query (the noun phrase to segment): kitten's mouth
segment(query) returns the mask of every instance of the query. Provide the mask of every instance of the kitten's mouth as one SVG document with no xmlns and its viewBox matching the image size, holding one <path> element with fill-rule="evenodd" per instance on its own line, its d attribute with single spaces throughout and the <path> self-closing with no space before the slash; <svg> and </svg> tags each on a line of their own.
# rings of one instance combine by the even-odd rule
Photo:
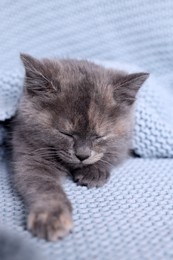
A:
<svg viewBox="0 0 173 260">
<path fill-rule="evenodd" d="M 104 154 L 103 153 L 95 154 L 97 153 L 94 154 L 85 160 L 79 163 L 83 166 L 84 166 L 96 163 L 98 161 L 102 158 Z"/>
<path fill-rule="evenodd" d="M 74 158 L 73 161 L 70 157 L 68 161 L 67 156 L 66 158 L 62 158 L 62 160 L 68 164 L 69 164 L 69 166 L 75 169 L 76 168 L 81 168 L 85 166 L 93 164 L 100 160 L 102 159 L 100 158 L 102 158 L 104 154 L 103 153 L 99 153 L 91 152 L 91 156 L 88 158 L 82 161 L 80 161 L 80 160 L 76 158 L 76 161 Z"/>
</svg>

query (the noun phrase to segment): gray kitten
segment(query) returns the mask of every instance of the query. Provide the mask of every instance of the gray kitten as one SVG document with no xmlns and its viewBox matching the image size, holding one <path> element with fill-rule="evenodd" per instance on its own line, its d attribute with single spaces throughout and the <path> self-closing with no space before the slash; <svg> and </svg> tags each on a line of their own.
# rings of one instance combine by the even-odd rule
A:
<svg viewBox="0 0 173 260">
<path fill-rule="evenodd" d="M 46 59 L 38 60 L 28 55 L 22 54 L 21 58 L 24 64 L 26 74 L 23 94 L 13 125 L 13 133 L 12 140 L 15 183 L 19 192 L 23 197 L 29 210 L 28 223 L 28 228 L 36 236 L 53 241 L 67 234 L 72 228 L 72 209 L 71 204 L 61 186 L 61 177 L 67 175 L 72 176 L 73 180 L 79 184 L 89 187 L 99 187 L 106 183 L 110 175 L 110 169 L 127 157 L 131 139 L 133 116 L 133 106 L 137 92 L 142 84 L 148 77 L 148 73 L 140 73 L 130 74 L 105 68 L 84 60 L 52 60 Z"/>
</svg>

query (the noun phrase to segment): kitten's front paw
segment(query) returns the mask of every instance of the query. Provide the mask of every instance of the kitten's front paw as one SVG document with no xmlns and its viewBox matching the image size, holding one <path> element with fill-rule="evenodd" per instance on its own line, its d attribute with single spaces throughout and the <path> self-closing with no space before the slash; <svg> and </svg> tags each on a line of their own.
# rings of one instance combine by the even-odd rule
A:
<svg viewBox="0 0 173 260">
<path fill-rule="evenodd" d="M 73 177 L 74 181 L 78 183 L 79 185 L 86 186 L 89 188 L 94 187 L 100 187 L 104 185 L 107 181 L 110 175 L 109 171 L 108 170 L 103 168 L 98 168 L 94 166 L 96 165 L 91 165 L 83 168 L 77 169 L 73 172 Z"/>
<path fill-rule="evenodd" d="M 40 238 L 46 239 L 50 241 L 55 241 L 60 238 L 64 237 L 65 235 L 69 233 L 73 226 L 71 212 L 65 207 L 62 206 L 56 209 L 49 210 L 45 208 L 32 210 L 29 215 L 28 217 L 28 221 L 27 225 L 29 230 L 33 233 L 33 235 L 37 236 Z"/>
</svg>

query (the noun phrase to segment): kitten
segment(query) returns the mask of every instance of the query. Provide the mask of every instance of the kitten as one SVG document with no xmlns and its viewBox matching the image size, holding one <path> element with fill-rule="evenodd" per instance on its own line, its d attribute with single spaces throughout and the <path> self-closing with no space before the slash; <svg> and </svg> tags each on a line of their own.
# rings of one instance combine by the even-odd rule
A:
<svg viewBox="0 0 173 260">
<path fill-rule="evenodd" d="M 105 68 L 84 60 L 52 60 L 46 59 L 38 60 L 28 55 L 22 54 L 21 58 L 24 64 L 26 74 L 23 94 L 13 125 L 12 146 L 13 144 L 14 179 L 18 190 L 23 197 L 29 210 L 28 223 L 28 228 L 36 236 L 53 241 L 66 235 L 72 228 L 72 207 L 61 185 L 61 176 L 70 175 L 80 185 L 85 185 L 89 187 L 99 187 L 106 183 L 110 175 L 110 169 L 127 157 L 131 139 L 133 118 L 133 106 L 138 89 L 148 77 L 147 73 L 130 74 Z"/>
</svg>

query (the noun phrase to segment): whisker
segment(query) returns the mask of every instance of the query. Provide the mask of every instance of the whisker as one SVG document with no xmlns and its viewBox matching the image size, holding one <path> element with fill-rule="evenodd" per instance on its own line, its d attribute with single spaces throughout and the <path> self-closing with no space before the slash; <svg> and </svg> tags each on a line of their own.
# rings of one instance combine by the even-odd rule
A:
<svg viewBox="0 0 173 260">
<path fill-rule="evenodd" d="M 109 165 L 112 166 L 112 164 L 107 161 L 106 161 L 102 159 L 100 159 L 100 161 Z"/>
<path fill-rule="evenodd" d="M 55 150 L 55 148 L 51 147 L 47 148 L 49 147 L 42 147 L 40 148 L 39 148 L 33 151 L 34 152 L 40 151 L 41 150 L 45 150 L 49 151 L 51 148 L 51 150 Z"/>
</svg>

